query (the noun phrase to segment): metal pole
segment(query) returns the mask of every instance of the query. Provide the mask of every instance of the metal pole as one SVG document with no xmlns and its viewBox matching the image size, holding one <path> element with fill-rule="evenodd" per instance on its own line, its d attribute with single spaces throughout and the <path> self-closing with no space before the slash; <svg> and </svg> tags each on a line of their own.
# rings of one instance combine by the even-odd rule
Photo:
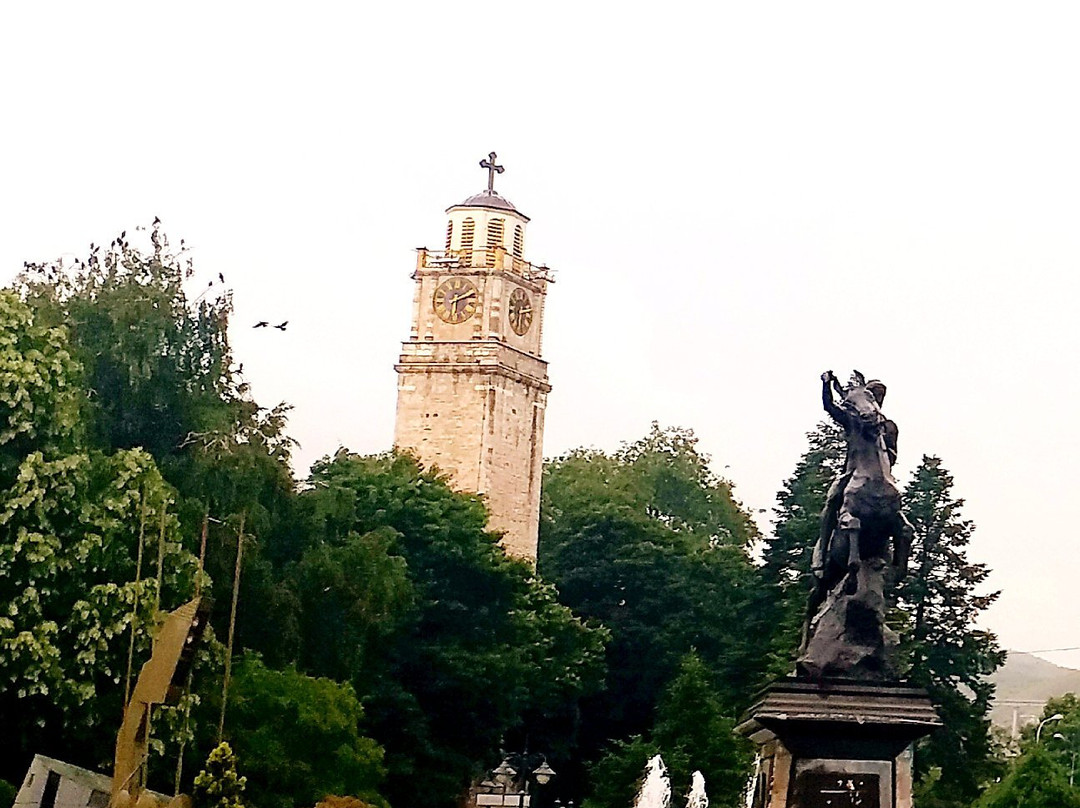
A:
<svg viewBox="0 0 1080 808">
<path fill-rule="evenodd" d="M 143 543 L 145 534 L 146 512 L 146 492 L 144 486 L 141 492 L 139 533 L 138 538 L 136 575 L 134 585 L 133 603 L 131 621 L 131 629 L 129 643 L 129 649 L 125 679 L 125 690 L 123 710 L 126 711 L 130 696 L 130 684 L 132 672 L 136 628 L 143 553 Z"/>
<path fill-rule="evenodd" d="M 237 552 L 234 576 L 232 599 L 223 685 L 222 700 L 217 742 L 222 743 L 223 736 L 227 701 L 227 695 L 231 672 L 231 665 L 235 631 L 236 615 L 242 564 L 243 533 L 246 514 L 242 513 L 237 541 Z"/>
<path fill-rule="evenodd" d="M 155 606 L 155 621 L 157 618 L 157 613 L 160 611 L 163 580 L 163 572 L 164 552 L 166 521 L 166 513 L 165 502 L 160 513 L 159 535 L 157 569 L 157 582 Z"/>
</svg>

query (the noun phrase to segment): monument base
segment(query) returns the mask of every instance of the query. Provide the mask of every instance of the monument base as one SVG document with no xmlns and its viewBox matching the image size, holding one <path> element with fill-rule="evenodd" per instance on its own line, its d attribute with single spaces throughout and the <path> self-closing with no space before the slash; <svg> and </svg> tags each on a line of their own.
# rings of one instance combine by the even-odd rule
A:
<svg viewBox="0 0 1080 808">
<path fill-rule="evenodd" d="M 737 730 L 758 744 L 759 763 L 751 806 L 760 808 L 912 808 L 912 745 L 942 723 L 924 690 L 897 682 L 865 682 L 835 679 L 815 681 L 793 678 L 775 682 L 760 693 Z"/>
</svg>

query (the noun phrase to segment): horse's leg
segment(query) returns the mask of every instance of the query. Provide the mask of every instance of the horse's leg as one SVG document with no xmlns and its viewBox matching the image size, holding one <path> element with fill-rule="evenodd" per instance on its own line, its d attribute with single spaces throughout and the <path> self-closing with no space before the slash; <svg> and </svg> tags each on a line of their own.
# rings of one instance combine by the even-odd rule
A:
<svg viewBox="0 0 1080 808">
<path fill-rule="evenodd" d="M 846 545 L 847 556 L 843 563 L 846 563 L 847 573 L 845 584 L 845 592 L 853 595 L 857 587 L 857 575 L 861 560 L 860 533 L 862 525 L 859 519 L 853 515 L 847 508 L 843 508 L 838 519 L 837 537 L 843 535 L 843 544 Z"/>
<path fill-rule="evenodd" d="M 836 527 L 836 522 L 840 512 L 840 504 L 843 500 L 843 488 L 847 484 L 850 474 L 841 474 L 828 489 L 828 494 L 825 498 L 825 506 L 821 512 L 821 533 L 814 547 L 810 562 L 810 567 L 815 575 L 823 578 L 829 565 L 829 558 L 833 553 L 833 534 Z"/>
<path fill-rule="evenodd" d="M 897 580 L 901 579 L 906 575 L 914 533 L 914 528 L 902 511 L 897 511 L 892 529 L 893 541 L 893 564 L 897 571 Z"/>
<path fill-rule="evenodd" d="M 846 539 L 847 549 L 846 565 L 849 571 L 853 571 L 858 568 L 861 560 L 861 550 L 859 536 L 862 526 L 861 521 L 844 509 L 839 516 L 837 533 L 843 533 Z"/>
<path fill-rule="evenodd" d="M 811 591 L 807 600 L 799 649 L 799 657 L 806 653 L 810 637 L 810 629 L 812 621 L 825 598 L 825 584 L 822 578 L 815 577 L 815 584 Z"/>
</svg>

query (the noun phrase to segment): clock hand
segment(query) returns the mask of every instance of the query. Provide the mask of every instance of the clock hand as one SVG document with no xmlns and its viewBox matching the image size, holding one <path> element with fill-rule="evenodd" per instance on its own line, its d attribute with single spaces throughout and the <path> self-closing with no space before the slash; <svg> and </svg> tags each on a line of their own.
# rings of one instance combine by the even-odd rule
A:
<svg viewBox="0 0 1080 808">
<path fill-rule="evenodd" d="M 452 302 L 455 309 L 455 313 L 460 313 L 461 309 L 463 309 L 467 300 L 475 295 L 475 291 L 470 291 L 470 292 L 461 294 L 455 297 Z"/>
</svg>

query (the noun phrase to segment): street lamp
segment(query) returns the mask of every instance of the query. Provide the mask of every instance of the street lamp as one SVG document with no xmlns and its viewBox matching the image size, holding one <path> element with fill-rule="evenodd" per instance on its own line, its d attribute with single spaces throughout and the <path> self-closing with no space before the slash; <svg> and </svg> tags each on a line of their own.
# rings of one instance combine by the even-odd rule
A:
<svg viewBox="0 0 1080 808">
<path fill-rule="evenodd" d="M 1070 787 L 1072 787 L 1074 783 L 1077 752 L 1074 750 L 1070 752 L 1071 756 L 1071 760 L 1069 782 Z M 1060 732 L 1056 732 L 1052 737 L 1056 739 L 1059 739 L 1067 743 L 1068 739 Z"/>
<path fill-rule="evenodd" d="M 537 782 L 541 786 L 547 785 L 556 773 L 549 765 L 544 758 L 542 762 L 532 773 Z"/>
<path fill-rule="evenodd" d="M 492 773 L 494 779 L 497 783 L 505 788 L 511 784 L 518 773 L 510 764 L 508 759 L 504 758 L 500 764 Z"/>
<path fill-rule="evenodd" d="M 556 772 L 547 762 L 545 756 L 536 754 L 531 755 L 527 752 L 506 754 L 499 766 L 491 772 L 491 779 L 480 783 L 481 794 L 489 794 L 499 790 L 502 796 L 501 805 L 505 808 L 508 804 L 507 797 L 515 796 L 517 808 L 524 808 L 530 804 L 529 792 L 532 779 L 539 786 L 545 786 L 556 776 Z M 540 764 L 532 768 L 538 759 Z"/>
<path fill-rule="evenodd" d="M 1041 721 L 1038 726 L 1036 736 L 1036 745 L 1038 745 L 1040 741 L 1042 728 L 1048 722 L 1061 720 L 1065 717 L 1062 714 L 1058 713 Z"/>
</svg>

